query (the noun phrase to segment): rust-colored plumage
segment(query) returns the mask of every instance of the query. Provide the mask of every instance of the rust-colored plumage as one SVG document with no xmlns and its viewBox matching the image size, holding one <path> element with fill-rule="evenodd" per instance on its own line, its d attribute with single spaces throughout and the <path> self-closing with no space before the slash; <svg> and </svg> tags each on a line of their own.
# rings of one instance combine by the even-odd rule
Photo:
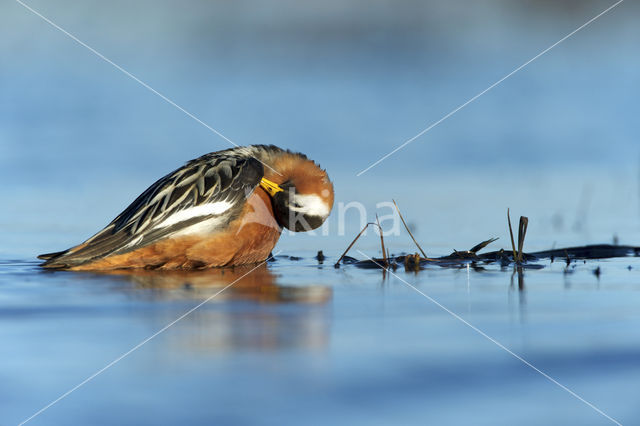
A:
<svg viewBox="0 0 640 426">
<path fill-rule="evenodd" d="M 322 223 L 331 209 L 333 202 L 333 187 L 325 171 L 303 155 L 271 146 L 258 145 L 231 149 L 208 154 L 192 161 L 156 182 L 105 228 L 85 242 L 66 251 L 40 256 L 47 261 L 41 265 L 46 268 L 81 270 L 107 270 L 137 268 L 156 269 L 196 269 L 256 263 L 266 259 L 278 240 L 283 226 L 290 227 L 289 223 L 280 223 L 278 219 L 289 213 L 296 213 L 313 224 Z M 276 203 L 261 185 L 263 178 L 282 186 L 292 203 Z M 291 211 L 281 211 L 292 206 Z"/>
</svg>

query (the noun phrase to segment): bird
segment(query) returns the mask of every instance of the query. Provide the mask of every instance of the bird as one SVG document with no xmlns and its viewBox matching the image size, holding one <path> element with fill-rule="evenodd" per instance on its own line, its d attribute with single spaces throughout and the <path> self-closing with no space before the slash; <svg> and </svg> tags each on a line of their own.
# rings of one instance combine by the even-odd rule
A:
<svg viewBox="0 0 640 426">
<path fill-rule="evenodd" d="M 63 251 L 39 255 L 42 268 L 87 271 L 103 271 L 124 269 L 185 270 L 225 267 L 263 262 L 269 257 L 284 228 L 297 232 L 309 231 L 320 227 L 330 214 L 334 199 L 334 187 L 326 171 L 305 155 L 271 145 L 251 145 L 223 150 L 202 155 L 156 181 L 104 228 L 82 243 Z"/>
</svg>

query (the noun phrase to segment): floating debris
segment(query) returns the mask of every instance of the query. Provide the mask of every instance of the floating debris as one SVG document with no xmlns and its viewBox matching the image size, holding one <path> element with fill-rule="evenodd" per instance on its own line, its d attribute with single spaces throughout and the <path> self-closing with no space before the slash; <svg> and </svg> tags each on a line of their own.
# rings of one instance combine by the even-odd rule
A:
<svg viewBox="0 0 640 426">
<path fill-rule="evenodd" d="M 600 259 L 633 256 L 640 256 L 640 247 L 619 245 L 599 244 L 562 248 L 557 248 L 529 253 L 524 253 L 524 246 L 528 225 L 528 219 L 525 215 L 520 217 L 518 229 L 518 243 L 516 247 L 510 217 L 510 212 L 507 208 L 507 218 L 511 241 L 511 253 L 502 249 L 481 254 L 479 252 L 490 244 L 494 242 L 499 238 L 491 238 L 477 244 L 468 250 L 454 250 L 450 255 L 434 258 L 427 257 L 426 254 L 410 231 L 394 200 L 396 208 L 405 227 L 411 238 L 421 253 L 410 254 L 390 255 L 384 243 L 384 236 L 377 217 L 375 222 L 368 222 L 350 244 L 334 265 L 337 269 L 341 263 L 346 264 L 352 264 L 359 268 L 370 269 L 387 269 L 391 266 L 394 270 L 399 265 L 404 265 L 406 271 L 417 272 L 431 265 L 440 267 L 459 268 L 470 266 L 477 270 L 485 270 L 478 263 L 490 264 L 496 262 L 505 267 L 512 264 L 522 269 L 540 269 L 546 266 L 538 262 L 549 259 L 552 264 L 556 258 L 564 258 L 566 265 L 563 273 L 568 274 L 573 272 L 575 264 L 570 268 L 572 262 L 579 260 Z M 380 234 L 382 255 L 381 259 L 372 258 L 364 260 L 360 260 L 347 256 L 348 252 L 367 229 L 369 225 L 377 226 Z M 593 272 L 599 277 L 601 273 L 600 266 Z"/>
<path fill-rule="evenodd" d="M 420 255 L 417 253 L 413 255 L 408 255 L 404 257 L 404 262 L 405 270 L 408 271 L 414 271 L 416 272 L 420 270 Z"/>
</svg>

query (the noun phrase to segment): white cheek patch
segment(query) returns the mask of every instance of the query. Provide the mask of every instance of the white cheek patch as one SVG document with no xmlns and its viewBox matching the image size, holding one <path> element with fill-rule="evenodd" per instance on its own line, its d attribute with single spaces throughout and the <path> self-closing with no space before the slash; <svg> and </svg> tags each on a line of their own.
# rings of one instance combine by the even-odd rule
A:
<svg viewBox="0 0 640 426">
<path fill-rule="evenodd" d="M 232 203 L 225 201 L 218 201 L 220 202 L 209 203 L 196 206 L 185 209 L 172 214 L 166 219 L 154 227 L 157 228 L 161 228 L 170 226 L 196 217 L 201 216 L 219 215 L 230 209 L 232 207 Z"/>
<path fill-rule="evenodd" d="M 318 216 L 326 219 L 329 216 L 330 208 L 324 200 L 318 196 L 312 194 L 304 195 L 296 194 L 293 199 L 293 201 L 302 207 L 298 207 L 290 206 L 290 210 L 310 216 Z"/>
</svg>

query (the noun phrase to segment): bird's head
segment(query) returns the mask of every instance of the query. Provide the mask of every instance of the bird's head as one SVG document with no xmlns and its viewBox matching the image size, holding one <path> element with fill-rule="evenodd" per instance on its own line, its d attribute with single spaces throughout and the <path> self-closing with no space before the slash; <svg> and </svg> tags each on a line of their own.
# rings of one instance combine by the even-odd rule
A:
<svg viewBox="0 0 640 426">
<path fill-rule="evenodd" d="M 270 196 L 275 217 L 279 225 L 296 232 L 308 231 L 320 227 L 330 214 L 333 204 L 334 197 L 333 186 L 327 175 L 326 171 L 322 169 L 312 161 L 306 159 L 296 162 L 293 167 L 282 167 L 278 169 L 283 174 L 280 176 L 281 184 L 264 178 L 259 185 L 268 192 Z"/>
</svg>

